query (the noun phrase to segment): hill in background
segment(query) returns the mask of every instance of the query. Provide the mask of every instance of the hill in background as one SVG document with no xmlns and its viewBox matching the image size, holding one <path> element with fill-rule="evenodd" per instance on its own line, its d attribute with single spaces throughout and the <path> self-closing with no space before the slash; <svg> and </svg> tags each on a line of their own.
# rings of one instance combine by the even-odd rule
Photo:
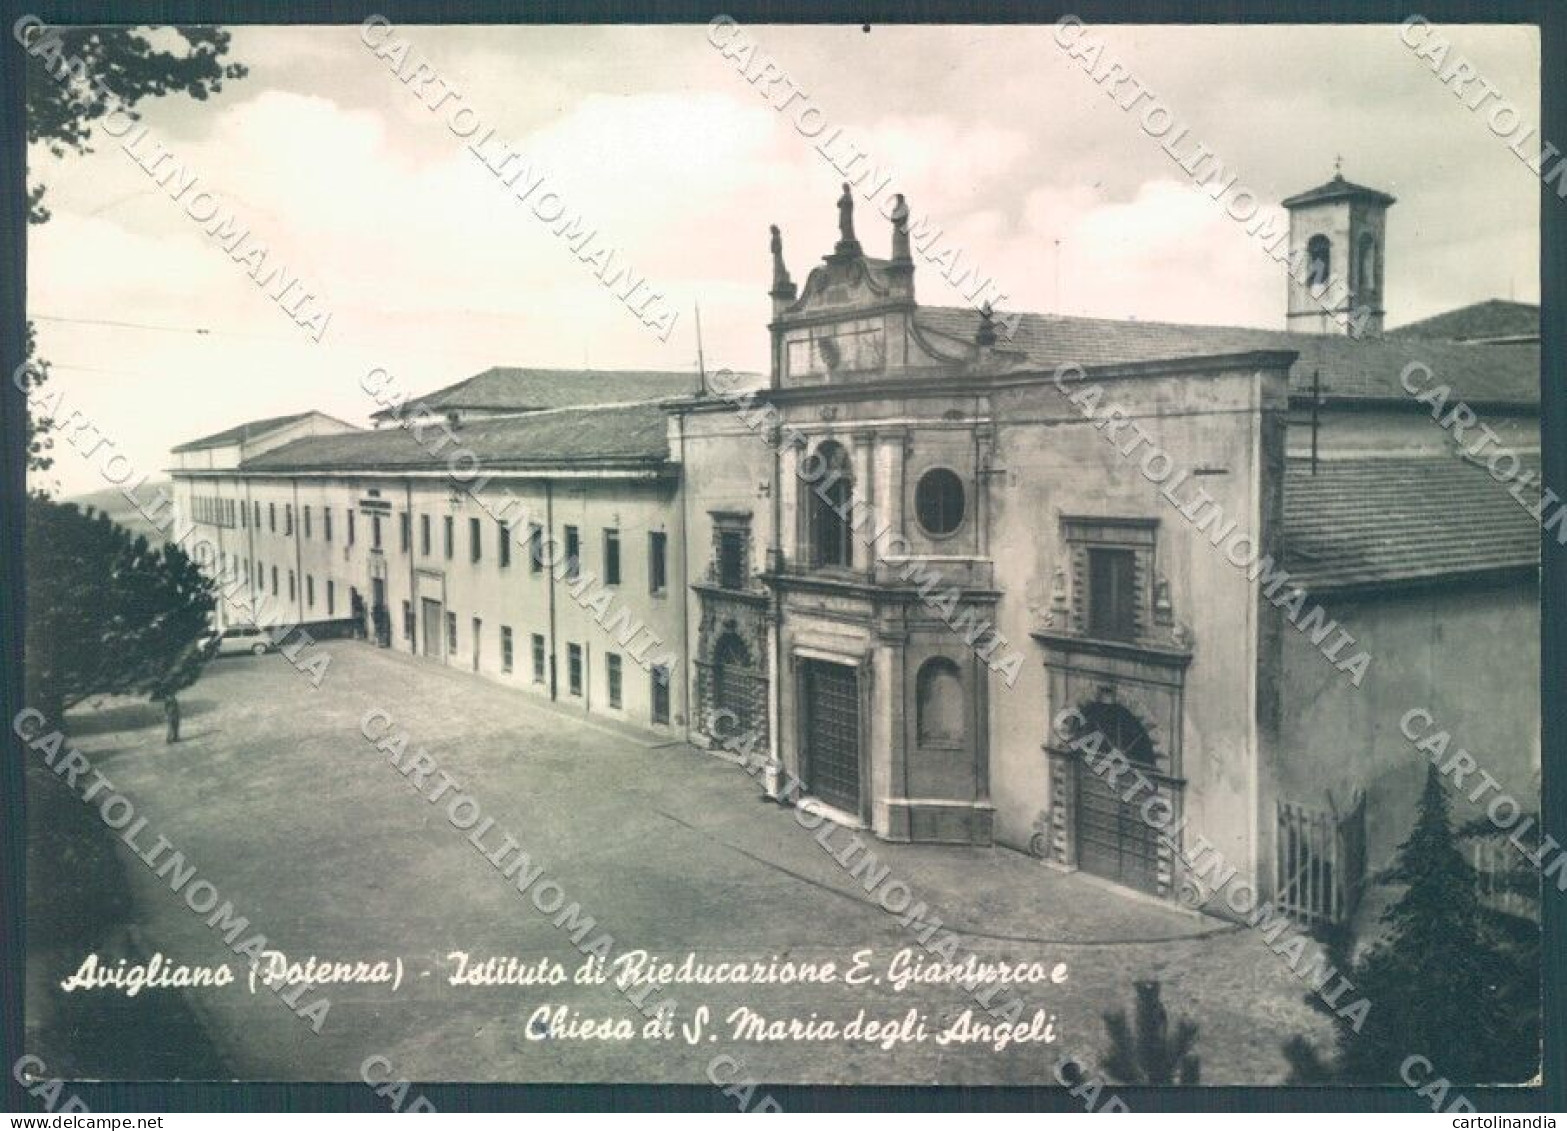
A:
<svg viewBox="0 0 1567 1131">
<path fill-rule="evenodd" d="M 97 512 L 107 513 L 112 520 L 135 533 L 146 537 L 150 543 L 156 544 L 164 541 L 163 534 L 117 489 L 112 488 L 63 498 L 63 502 L 73 503 L 83 510 L 90 508 Z M 138 498 L 149 504 L 158 497 L 158 492 L 173 496 L 172 482 L 167 480 L 158 482 L 150 481 L 140 486 L 136 493 Z M 169 512 L 165 509 L 154 512 L 164 517 Z"/>
</svg>

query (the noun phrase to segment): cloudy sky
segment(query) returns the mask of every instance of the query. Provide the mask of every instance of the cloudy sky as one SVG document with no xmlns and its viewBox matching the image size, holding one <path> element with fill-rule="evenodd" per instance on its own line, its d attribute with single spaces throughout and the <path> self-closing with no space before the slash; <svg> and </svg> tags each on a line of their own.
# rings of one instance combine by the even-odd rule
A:
<svg viewBox="0 0 1567 1131">
<path fill-rule="evenodd" d="M 767 361 L 768 224 L 783 227 L 786 257 L 797 282 L 835 240 L 839 173 L 709 44 L 705 28 L 411 28 L 398 30 L 497 136 L 539 163 L 559 192 L 680 314 L 663 343 L 599 285 L 563 242 L 512 196 L 361 40 L 359 28 L 235 28 L 231 55 L 251 72 L 205 104 L 178 97 L 143 103 L 145 125 L 268 246 L 271 261 L 308 281 L 332 320 L 317 344 L 110 138 L 89 155 L 31 155 L 53 219 L 29 233 L 29 305 L 58 388 L 144 470 L 167 467 L 169 446 L 245 420 L 315 407 L 360 424 L 372 408 L 358 378 L 382 365 L 409 391 L 427 391 L 495 365 L 694 368 L 693 304 L 700 301 L 707 365 L 762 369 Z M 749 34 L 880 169 L 1010 296 L 1011 309 L 1281 328 L 1285 285 L 1280 270 L 1054 42 L 1050 28 L 748 28 Z M 1403 44 L 1394 28 L 1105 28 L 1093 33 L 1262 199 L 1275 201 L 1329 179 L 1338 156 L 1348 178 L 1393 193 L 1386 275 L 1389 326 L 1493 296 L 1538 302 L 1538 180 Z M 1538 41 L 1532 29 L 1470 26 L 1442 30 L 1533 124 L 1538 120 Z M 66 494 L 101 487 L 82 458 L 65 449 L 52 478 Z M 871 254 L 887 254 L 887 224 L 862 204 L 857 233 Z M 960 299 L 928 265 L 915 276 L 921 301 L 955 305 Z"/>
</svg>

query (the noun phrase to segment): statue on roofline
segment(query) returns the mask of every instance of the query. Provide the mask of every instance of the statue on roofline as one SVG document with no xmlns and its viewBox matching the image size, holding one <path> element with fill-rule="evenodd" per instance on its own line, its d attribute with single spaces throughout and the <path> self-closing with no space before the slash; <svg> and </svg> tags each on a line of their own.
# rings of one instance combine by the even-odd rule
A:
<svg viewBox="0 0 1567 1131">
<path fill-rule="evenodd" d="M 837 205 L 839 214 L 840 242 L 846 244 L 852 244 L 856 242 L 853 224 L 854 203 L 849 183 L 845 182 L 842 186 L 842 194 L 838 200 Z"/>
</svg>

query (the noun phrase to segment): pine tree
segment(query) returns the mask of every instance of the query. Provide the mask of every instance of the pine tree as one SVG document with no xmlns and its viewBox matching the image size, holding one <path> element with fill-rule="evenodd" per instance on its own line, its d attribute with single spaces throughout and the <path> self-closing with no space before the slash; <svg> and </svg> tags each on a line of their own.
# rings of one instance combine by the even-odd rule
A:
<svg viewBox="0 0 1567 1131">
<path fill-rule="evenodd" d="M 1517 1029 L 1517 1020 L 1507 1016 L 1505 991 L 1519 978 L 1518 966 L 1499 951 L 1478 900 L 1474 872 L 1462 854 L 1450 823 L 1448 798 L 1435 767 L 1429 767 L 1414 827 L 1380 880 L 1406 888 L 1399 900 L 1382 914 L 1387 935 L 1355 966 L 1350 980 L 1372 1005 L 1359 1032 L 1340 1022 L 1332 1076 L 1351 1083 L 1393 1083 L 1400 1080 L 1400 1067 L 1412 1054 L 1428 1057 L 1439 1074 L 1460 1085 L 1520 1078 L 1516 1041 L 1504 1038 Z M 1284 1046 L 1294 1082 L 1316 1082 L 1326 1067 L 1298 1037 Z"/>
<path fill-rule="evenodd" d="M 1193 1051 L 1199 1027 L 1187 1019 L 1180 1019 L 1171 1033 L 1168 1014 L 1162 1002 L 1160 983 L 1155 980 L 1135 982 L 1135 1022 L 1130 1025 L 1124 1011 L 1103 1014 L 1110 1040 L 1110 1050 L 1104 1066 L 1108 1076 L 1123 1084 L 1195 1084 L 1199 1082 L 1200 1061 Z"/>
</svg>

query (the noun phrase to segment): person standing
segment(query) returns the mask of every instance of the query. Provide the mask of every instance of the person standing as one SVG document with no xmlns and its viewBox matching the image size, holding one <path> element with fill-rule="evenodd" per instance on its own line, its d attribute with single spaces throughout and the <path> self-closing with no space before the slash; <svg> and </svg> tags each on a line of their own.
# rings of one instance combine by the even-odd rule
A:
<svg viewBox="0 0 1567 1131">
<path fill-rule="evenodd" d="M 180 717 L 180 707 L 176 695 L 171 692 L 163 696 L 163 703 L 166 727 L 165 739 L 167 745 L 179 742 Z"/>
</svg>

